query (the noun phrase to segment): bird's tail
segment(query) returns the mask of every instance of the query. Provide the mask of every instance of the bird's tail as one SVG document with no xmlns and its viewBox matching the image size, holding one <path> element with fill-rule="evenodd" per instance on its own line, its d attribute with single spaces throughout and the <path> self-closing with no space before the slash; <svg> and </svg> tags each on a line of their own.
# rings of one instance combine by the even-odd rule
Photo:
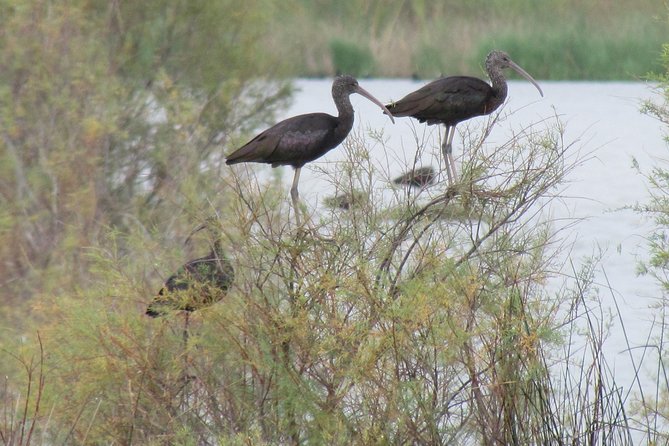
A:
<svg viewBox="0 0 669 446">
<path fill-rule="evenodd" d="M 262 162 L 262 156 L 259 157 L 258 148 L 258 144 L 262 143 L 267 137 L 265 133 L 261 133 L 246 144 L 226 157 L 226 164 L 228 165 L 245 162 Z"/>
<path fill-rule="evenodd" d="M 165 302 L 163 297 L 164 293 L 164 289 L 161 289 L 158 294 L 148 306 L 146 310 L 145 314 L 153 318 L 156 318 L 165 315 L 165 308 L 164 310 Z"/>
<path fill-rule="evenodd" d="M 147 315 L 153 318 L 155 318 L 160 317 L 163 313 L 159 311 L 158 310 L 158 309 L 154 307 L 153 303 L 149 305 L 145 313 Z"/>
<path fill-rule="evenodd" d="M 391 114 L 395 117 L 408 117 L 421 110 L 418 104 L 413 101 L 408 101 L 405 99 L 399 102 L 393 102 L 386 105 L 386 107 Z"/>
</svg>

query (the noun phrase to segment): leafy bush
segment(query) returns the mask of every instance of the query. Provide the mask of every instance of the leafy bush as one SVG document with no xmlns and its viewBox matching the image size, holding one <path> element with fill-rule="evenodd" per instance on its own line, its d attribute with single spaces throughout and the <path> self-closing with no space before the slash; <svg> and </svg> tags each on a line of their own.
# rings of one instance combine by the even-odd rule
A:
<svg viewBox="0 0 669 446">
<path fill-rule="evenodd" d="M 415 71 L 414 75 L 422 78 L 436 78 L 446 74 L 443 71 L 444 68 L 440 52 L 438 49 L 430 45 L 422 44 L 413 56 L 413 65 L 416 71 Z"/>
<path fill-rule="evenodd" d="M 259 125 L 271 119 L 274 110 L 288 91 L 284 83 L 270 79 L 280 73 L 280 64 L 261 54 L 258 36 L 264 17 L 241 12 L 256 6 L 252 1 L 241 9 L 228 3 L 174 2 L 164 8 L 163 2 L 117 3 L 77 1 L 52 5 L 32 0 L 6 9 L 1 35 L 0 90 L 0 166 L 3 180 L 0 184 L 0 243 L 2 286 L 0 297 L 7 307 L 20 308 L 27 299 L 43 292 L 79 289 L 88 279 L 84 247 L 96 246 L 104 227 L 123 231 L 139 226 L 148 232 L 156 227 L 169 234 L 183 222 L 181 210 L 204 205 L 198 193 L 215 187 L 225 152 Z"/>
<path fill-rule="evenodd" d="M 564 175 L 579 164 L 564 144 L 560 125 L 550 128 L 529 127 L 492 151 L 483 138 L 471 135 L 471 157 L 463 165 L 461 186 L 448 187 L 442 182 L 432 187 L 434 194 L 395 192 L 389 197 L 377 179 L 385 174 L 371 163 L 365 136 L 354 133 L 344 145 L 349 159 L 327 173 L 335 190 L 367 194 L 369 198 L 346 210 L 334 209 L 319 216 L 316 227 L 331 240 L 316 237 L 295 227 L 280 182 L 257 180 L 247 175 L 235 175 L 224 187 L 234 197 L 218 213 L 226 246 L 236 269 L 235 285 L 222 302 L 191 316 L 190 335 L 184 342 L 182 317 L 176 313 L 154 321 L 142 312 L 157 290 L 147 287 L 137 273 L 155 263 L 156 257 L 127 235 L 110 233 L 104 248 L 88 253 L 95 272 L 92 286 L 56 296 L 38 310 L 46 317 L 42 333 L 48 357 L 43 406 L 56 408 L 49 422 L 55 437 L 90 444 L 249 444 L 306 443 L 339 444 L 567 443 L 584 435 L 626 438 L 624 411 L 618 395 L 609 390 L 614 381 L 600 368 L 601 356 L 563 357 L 559 362 L 567 367 L 575 360 L 582 382 L 596 382 L 592 394 L 553 382 L 565 371 L 548 359 L 580 317 L 589 300 L 590 274 L 586 269 L 575 285 L 554 296 L 544 288 L 561 244 L 540 212 L 548 195 L 553 196 Z M 132 247 L 149 255 L 120 255 L 119 246 Z"/>
<path fill-rule="evenodd" d="M 330 41 L 330 50 L 332 58 L 332 63 L 337 74 L 348 74 L 357 77 L 368 77 L 372 75 L 374 71 L 374 59 L 371 51 L 367 48 L 358 44 L 352 43 L 337 39 Z"/>
</svg>

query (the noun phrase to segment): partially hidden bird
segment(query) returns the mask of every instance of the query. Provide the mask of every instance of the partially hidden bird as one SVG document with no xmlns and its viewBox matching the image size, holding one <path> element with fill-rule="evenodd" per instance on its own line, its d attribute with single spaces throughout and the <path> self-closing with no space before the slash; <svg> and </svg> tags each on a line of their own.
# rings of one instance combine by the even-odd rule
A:
<svg viewBox="0 0 669 446">
<path fill-rule="evenodd" d="M 457 124 L 474 117 L 489 114 L 496 110 L 506 99 L 508 88 L 502 69 L 511 68 L 534 85 L 543 97 L 543 92 L 532 76 L 510 59 L 507 53 L 495 49 L 488 54 L 485 63 L 485 68 L 492 85 L 479 78 L 467 76 L 450 76 L 435 80 L 397 101 L 386 105 L 394 117 L 412 117 L 429 125 L 444 124 L 446 129 L 441 149 L 444 156 L 449 183 L 457 179 L 455 164 L 452 153 L 452 142 Z"/>
<path fill-rule="evenodd" d="M 210 253 L 206 256 L 189 261 L 183 265 L 172 275 L 165 282 L 146 310 L 146 314 L 152 317 L 157 317 L 165 314 L 171 310 L 181 310 L 189 313 L 219 301 L 224 297 L 234 280 L 235 272 L 231 262 L 226 255 L 222 246 L 220 233 L 215 229 L 217 225 L 210 222 L 206 222 L 194 230 L 187 238 L 185 243 L 187 243 L 195 233 L 203 229 L 208 229 L 210 242 L 212 246 Z"/>
<path fill-rule="evenodd" d="M 349 192 L 344 192 L 331 196 L 325 198 L 325 205 L 332 209 L 350 210 L 354 208 L 363 208 L 369 201 L 369 195 L 362 191 L 353 189 Z"/>
<path fill-rule="evenodd" d="M 430 166 L 426 166 L 424 167 L 417 167 L 397 177 L 393 180 L 393 184 L 404 185 L 411 187 L 422 188 L 430 185 L 434 182 L 436 175 L 434 168 Z"/>
<path fill-rule="evenodd" d="M 285 165 L 292 166 L 295 170 L 292 186 L 290 192 L 298 226 L 301 226 L 300 219 L 298 184 L 301 168 L 307 163 L 319 158 L 342 143 L 351 130 L 354 122 L 354 111 L 349 96 L 354 93 L 362 95 L 380 107 L 390 118 L 394 124 L 394 119 L 389 111 L 381 102 L 360 86 L 357 80 L 351 76 L 344 75 L 335 77 L 332 86 L 332 96 L 338 112 L 338 117 L 323 113 L 312 113 L 295 116 L 282 121 L 262 132 L 247 143 L 227 156 L 226 161 L 228 165 L 247 162 L 267 163 L 275 167 Z"/>
</svg>

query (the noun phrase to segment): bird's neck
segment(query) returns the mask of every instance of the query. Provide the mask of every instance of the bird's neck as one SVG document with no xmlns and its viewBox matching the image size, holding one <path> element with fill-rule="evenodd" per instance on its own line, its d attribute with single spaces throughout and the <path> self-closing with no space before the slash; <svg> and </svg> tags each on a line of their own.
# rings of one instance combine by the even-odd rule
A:
<svg viewBox="0 0 669 446">
<path fill-rule="evenodd" d="M 506 79 L 503 73 L 500 69 L 494 67 L 488 70 L 488 74 L 491 81 L 493 90 L 495 94 L 496 100 L 501 104 L 505 100 L 508 91 L 508 87 Z"/>
<path fill-rule="evenodd" d="M 221 259 L 225 258 L 225 254 L 223 249 L 222 244 L 220 239 L 216 239 L 213 243 L 212 249 L 212 253 L 217 259 Z"/>
<path fill-rule="evenodd" d="M 338 117 L 340 121 L 343 125 L 340 127 L 347 128 L 346 133 L 351 130 L 354 119 L 354 110 L 349 96 L 347 95 L 340 97 L 333 97 L 338 113 Z"/>
</svg>

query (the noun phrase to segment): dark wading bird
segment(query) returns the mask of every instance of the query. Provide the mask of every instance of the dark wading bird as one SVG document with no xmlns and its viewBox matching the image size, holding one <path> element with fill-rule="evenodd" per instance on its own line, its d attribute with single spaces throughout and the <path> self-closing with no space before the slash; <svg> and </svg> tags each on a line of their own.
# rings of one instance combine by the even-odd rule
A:
<svg viewBox="0 0 669 446">
<path fill-rule="evenodd" d="M 399 176 L 393 180 L 393 184 L 406 185 L 410 187 L 422 188 L 432 184 L 435 180 L 436 174 L 435 170 L 430 165 L 425 167 L 419 167 L 411 170 Z"/>
<path fill-rule="evenodd" d="M 524 70 L 509 58 L 505 52 L 496 50 L 489 53 L 485 62 L 485 66 L 492 85 L 478 78 L 466 76 L 452 76 L 438 79 L 407 95 L 398 101 L 386 106 L 395 117 L 412 117 L 429 125 L 438 124 L 444 124 L 446 128 L 444 139 L 442 143 L 442 151 L 445 161 L 449 183 L 457 179 L 452 152 L 452 142 L 457 124 L 473 117 L 490 114 L 503 103 L 507 95 L 508 88 L 502 69 L 511 68 L 533 84 L 543 97 L 543 92 L 535 80 Z"/>
<path fill-rule="evenodd" d="M 298 184 L 301 168 L 307 163 L 315 160 L 336 147 L 344 140 L 351 130 L 354 122 L 354 112 L 349 96 L 354 93 L 360 94 L 381 107 L 394 123 L 392 116 L 386 107 L 358 84 L 357 80 L 350 76 L 339 76 L 334 79 L 332 87 L 332 96 L 338 111 L 337 117 L 324 113 L 313 113 L 294 116 L 276 124 L 258 135 L 249 142 L 229 155 L 226 160 L 227 165 L 245 162 L 269 163 L 274 167 L 285 165 L 292 166 L 295 170 L 291 191 L 291 196 L 298 226 L 300 225 Z"/>
<path fill-rule="evenodd" d="M 207 228 L 210 233 L 210 238 L 212 245 L 212 250 L 207 256 L 187 262 L 165 281 L 164 285 L 147 308 L 146 314 L 152 317 L 161 316 L 171 310 L 179 310 L 186 311 L 186 329 L 183 336 L 187 338 L 187 326 L 189 313 L 219 301 L 225 296 L 234 279 L 235 272 L 222 247 L 220 234 L 214 230 L 215 225 L 208 221 L 196 229 L 186 238 L 186 244 L 194 234 L 202 229 Z"/>
<path fill-rule="evenodd" d="M 350 210 L 354 208 L 360 208 L 365 206 L 369 201 L 369 197 L 367 193 L 357 190 L 353 190 L 349 192 L 344 192 L 331 196 L 325 198 L 324 202 L 326 206 L 332 209 Z"/>
</svg>

